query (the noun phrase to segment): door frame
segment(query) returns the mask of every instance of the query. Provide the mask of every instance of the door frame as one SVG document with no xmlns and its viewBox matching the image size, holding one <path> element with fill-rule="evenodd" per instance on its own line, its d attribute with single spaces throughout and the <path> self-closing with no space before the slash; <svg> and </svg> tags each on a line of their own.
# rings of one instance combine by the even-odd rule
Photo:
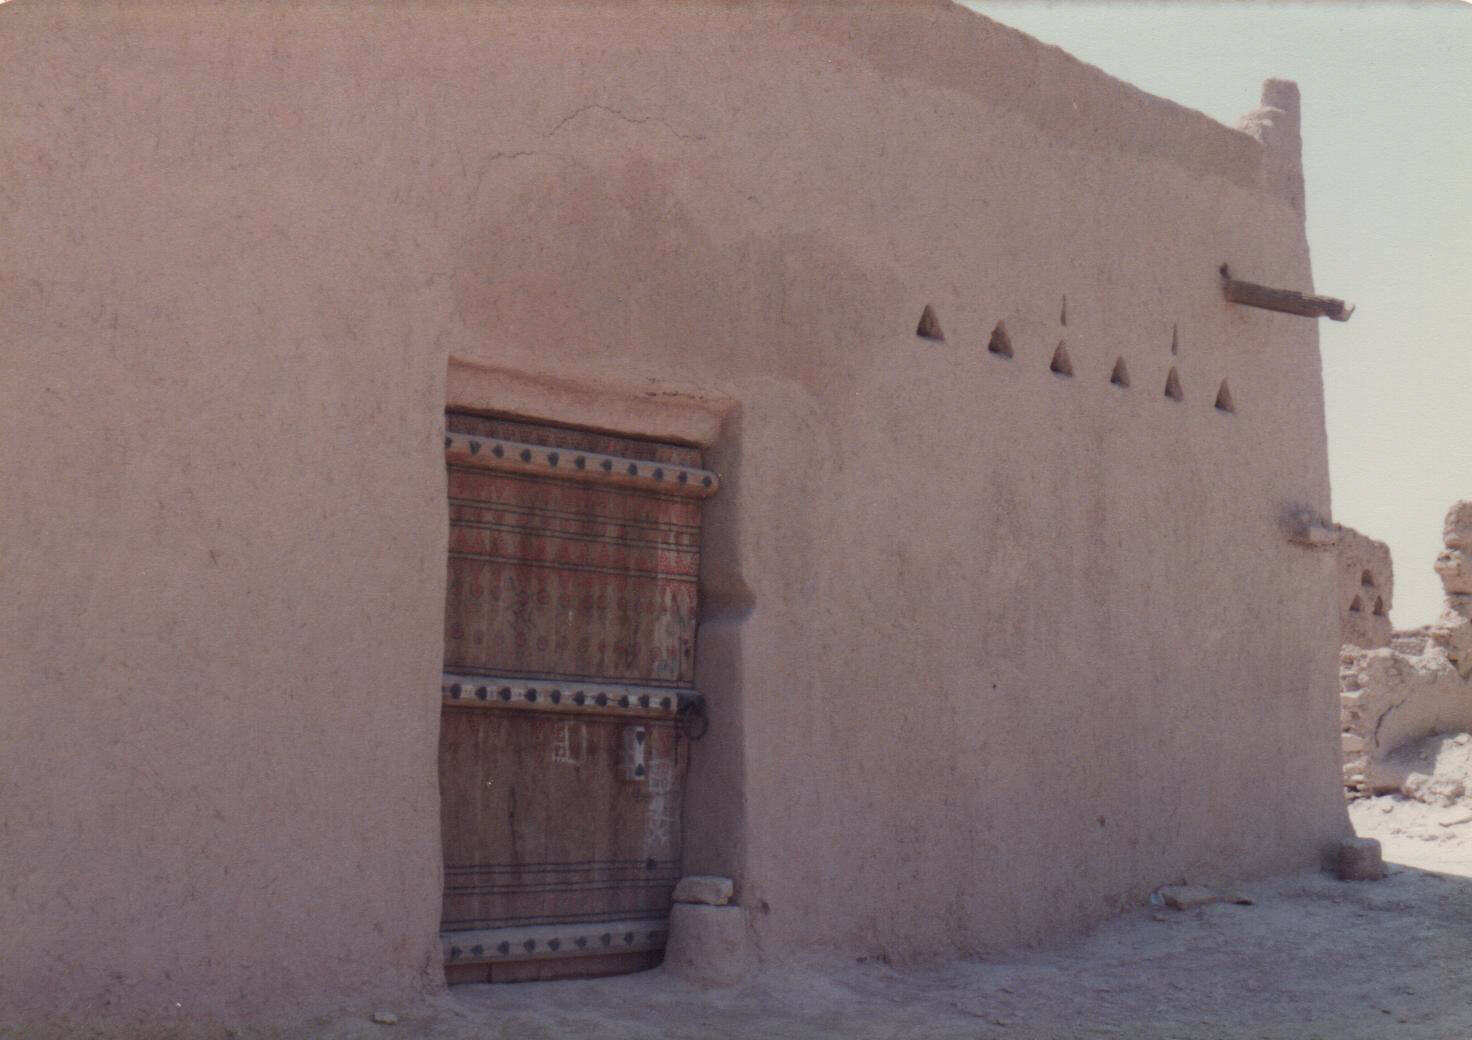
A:
<svg viewBox="0 0 1472 1040">
<path fill-rule="evenodd" d="M 686 873 L 714 873 L 739 879 L 744 872 L 745 820 L 742 813 L 745 767 L 739 671 L 728 664 L 740 655 L 740 623 L 750 611 L 750 597 L 739 566 L 739 505 L 734 484 L 739 473 L 740 411 L 738 400 L 727 395 L 652 379 L 640 384 L 581 371 L 577 376 L 557 375 L 452 355 L 448 361 L 440 430 L 434 440 L 437 449 L 443 442 L 445 412 L 458 411 L 688 446 L 702 450 L 705 467 L 721 474 L 722 492 L 704 500 L 695 685 L 702 692 L 711 739 L 701 739 L 686 776 L 684 861 Z M 438 451 L 444 531 L 450 529 L 447 479 L 442 450 Z M 439 781 L 435 785 L 435 854 L 443 871 L 444 842 L 439 830 Z M 722 644 L 716 655 L 702 653 L 707 624 Z M 444 948 L 436 921 L 434 948 L 442 958 L 437 976 L 444 980 Z M 438 733 L 429 766 L 438 776 Z M 442 694 L 438 677 L 432 691 L 438 715 Z M 701 662 L 714 656 L 728 665 L 717 670 Z M 446 590 L 442 583 L 438 596 L 439 610 L 445 611 Z M 742 603 L 734 613 L 719 604 Z M 688 825 L 692 817 L 701 821 L 700 828 Z"/>
</svg>

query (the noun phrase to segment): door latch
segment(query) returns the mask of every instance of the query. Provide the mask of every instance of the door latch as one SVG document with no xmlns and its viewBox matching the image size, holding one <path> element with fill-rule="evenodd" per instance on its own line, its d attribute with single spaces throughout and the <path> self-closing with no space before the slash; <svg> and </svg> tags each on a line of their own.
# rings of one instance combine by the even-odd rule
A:
<svg viewBox="0 0 1472 1040">
<path fill-rule="evenodd" d="M 627 782 L 645 782 L 648 776 L 648 734 L 647 727 L 641 726 L 625 726 L 622 731 L 622 744 L 620 760 L 622 779 Z"/>
</svg>

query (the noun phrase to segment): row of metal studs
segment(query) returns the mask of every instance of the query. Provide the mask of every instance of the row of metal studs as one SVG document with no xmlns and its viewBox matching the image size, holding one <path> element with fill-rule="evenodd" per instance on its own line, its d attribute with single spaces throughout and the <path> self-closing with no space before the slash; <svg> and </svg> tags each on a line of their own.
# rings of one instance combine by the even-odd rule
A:
<svg viewBox="0 0 1472 1040">
<path fill-rule="evenodd" d="M 487 677 L 474 677 L 447 675 L 442 679 L 442 695 L 447 701 L 492 702 L 525 704 L 591 710 L 614 708 L 631 710 L 664 712 L 673 715 L 699 701 L 699 695 L 693 691 L 644 690 L 561 684 L 544 690 L 538 686 Z"/>
<path fill-rule="evenodd" d="M 603 475 L 620 481 L 649 486 L 658 485 L 667 492 L 703 497 L 716 492 L 719 481 L 713 472 L 697 468 L 630 459 L 594 453 L 580 452 L 571 455 L 571 469 L 562 466 L 565 450 L 461 434 L 446 434 L 444 450 L 460 454 L 479 464 L 540 471 L 560 470 L 557 475 L 581 479 L 602 479 Z M 456 443 L 461 438 L 465 441 L 463 448 Z"/>
<path fill-rule="evenodd" d="M 448 960 L 483 959 L 493 956 L 511 956 L 514 950 L 517 956 L 537 954 L 538 942 L 533 937 L 522 940 L 503 940 L 492 946 L 483 943 L 467 946 L 449 945 L 446 955 Z M 574 950 L 584 953 L 597 954 L 606 950 L 615 952 L 615 935 L 609 931 L 596 935 L 577 935 L 571 941 L 566 955 L 573 955 Z M 667 939 L 667 931 L 657 929 L 645 932 L 638 949 L 662 946 Z M 545 953 L 557 954 L 561 952 L 564 944 L 561 937 L 554 937 L 543 942 Z M 621 937 L 624 948 L 633 948 L 640 935 L 633 931 L 625 931 Z"/>
</svg>

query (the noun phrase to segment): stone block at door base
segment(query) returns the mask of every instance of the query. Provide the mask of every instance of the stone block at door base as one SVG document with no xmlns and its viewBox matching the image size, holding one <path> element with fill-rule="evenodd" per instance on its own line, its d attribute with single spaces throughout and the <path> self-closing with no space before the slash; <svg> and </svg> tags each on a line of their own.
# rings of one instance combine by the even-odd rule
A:
<svg viewBox="0 0 1472 1040">
<path fill-rule="evenodd" d="M 668 941 L 664 964 L 670 972 L 685 980 L 707 986 L 728 986 L 741 982 L 751 971 L 753 958 L 750 947 L 745 909 L 737 906 L 718 906 L 690 903 L 676 903 L 671 910 Z"/>
<path fill-rule="evenodd" d="M 730 878 L 704 875 L 687 875 L 679 881 L 673 893 L 673 901 L 677 903 L 692 903 L 719 906 L 729 904 L 733 894 L 733 883 Z"/>
</svg>

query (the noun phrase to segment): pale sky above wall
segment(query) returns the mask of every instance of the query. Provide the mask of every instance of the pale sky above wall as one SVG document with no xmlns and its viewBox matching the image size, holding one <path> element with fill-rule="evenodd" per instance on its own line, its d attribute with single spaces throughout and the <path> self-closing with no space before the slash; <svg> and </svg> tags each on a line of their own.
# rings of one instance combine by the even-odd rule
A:
<svg viewBox="0 0 1472 1040">
<path fill-rule="evenodd" d="M 1407 628 L 1430 622 L 1440 611 L 1442 591 L 1431 565 L 1440 548 L 1442 515 L 1455 499 L 1472 497 L 1472 5 L 1461 3 L 1128 3 L 977 0 L 967 6 L 1061 48 L 1117 77 L 1231 125 L 1258 104 L 1262 79 L 1279 77 L 1297 80 L 1302 94 L 1308 232 L 1317 291 L 1352 301 L 1359 308 L 1348 323 L 1320 321 L 1334 518 L 1390 545 L 1395 568 L 1394 625 Z"/>
</svg>

